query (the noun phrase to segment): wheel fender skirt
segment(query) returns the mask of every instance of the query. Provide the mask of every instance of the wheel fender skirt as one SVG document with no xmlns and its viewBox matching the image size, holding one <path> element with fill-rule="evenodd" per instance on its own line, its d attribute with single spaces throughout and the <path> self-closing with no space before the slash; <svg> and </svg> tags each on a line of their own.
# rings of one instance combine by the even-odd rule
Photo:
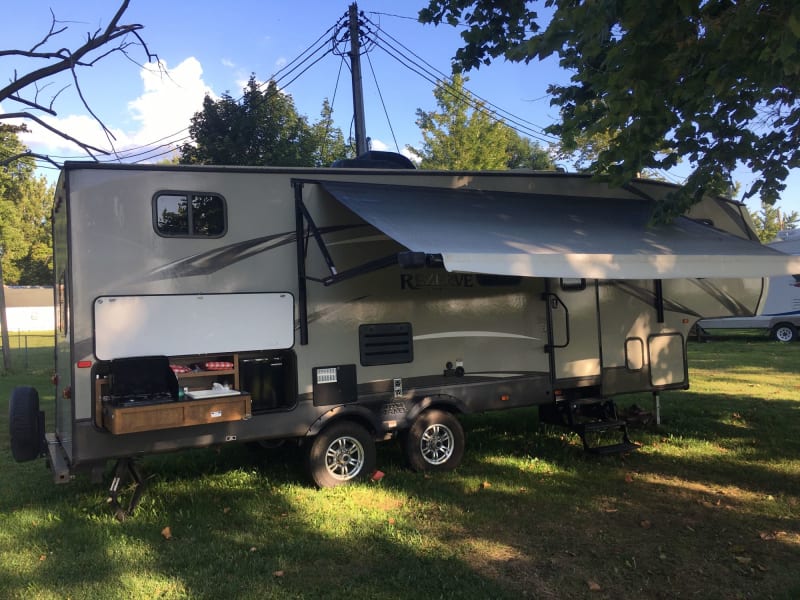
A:
<svg viewBox="0 0 800 600">
<path fill-rule="evenodd" d="M 349 418 L 358 422 L 362 422 L 372 432 L 379 436 L 385 433 L 383 425 L 378 415 L 363 406 L 357 405 L 340 405 L 328 411 L 322 415 L 312 424 L 307 433 L 307 437 L 317 435 L 328 424 L 333 421 L 345 418 Z"/>
<path fill-rule="evenodd" d="M 469 412 L 467 406 L 459 399 L 453 396 L 442 394 L 428 396 L 416 399 L 413 405 L 408 412 L 406 418 L 409 424 L 413 422 L 420 414 L 431 407 L 435 407 L 453 412 L 464 414 Z"/>
</svg>

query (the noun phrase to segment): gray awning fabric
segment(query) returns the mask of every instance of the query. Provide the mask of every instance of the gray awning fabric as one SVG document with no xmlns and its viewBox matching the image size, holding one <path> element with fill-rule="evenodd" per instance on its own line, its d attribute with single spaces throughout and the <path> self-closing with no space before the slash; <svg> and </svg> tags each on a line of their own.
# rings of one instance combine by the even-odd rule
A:
<svg viewBox="0 0 800 600">
<path fill-rule="evenodd" d="M 506 192 L 325 181 L 321 185 L 336 199 L 373 226 L 412 251 L 441 255 L 447 271 L 521 276 L 608 279 L 744 278 L 783 274 L 800 273 L 800 257 L 791 257 L 752 241 L 748 241 L 685 217 L 679 217 L 670 225 L 654 227 L 648 225 L 652 202 L 632 195 L 626 198 L 603 198 L 526 194 Z"/>
</svg>

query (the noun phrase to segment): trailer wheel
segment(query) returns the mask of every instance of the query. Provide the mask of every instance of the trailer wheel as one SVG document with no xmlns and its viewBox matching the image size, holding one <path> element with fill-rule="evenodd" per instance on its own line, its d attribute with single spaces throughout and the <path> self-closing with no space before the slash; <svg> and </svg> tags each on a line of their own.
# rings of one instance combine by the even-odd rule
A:
<svg viewBox="0 0 800 600">
<path fill-rule="evenodd" d="M 793 325 L 789 323 L 778 323 L 772 330 L 772 338 L 781 342 L 788 342 L 795 341 L 798 335 L 797 328 Z"/>
<path fill-rule="evenodd" d="M 43 446 L 43 415 L 39 410 L 39 398 L 37 390 L 32 387 L 19 386 L 13 389 L 10 400 L 9 408 L 10 445 L 13 458 L 18 462 L 24 462 L 33 460 L 40 456 Z"/>
<path fill-rule="evenodd" d="M 445 471 L 455 469 L 460 463 L 463 457 L 465 442 L 465 437 L 463 429 L 457 418 L 451 413 L 439 410 L 432 409 L 424 412 L 418 416 L 408 431 L 403 434 L 401 441 L 406 459 L 410 467 L 416 471 Z"/>
<path fill-rule="evenodd" d="M 310 447 L 308 455 L 308 466 L 311 477 L 317 486 L 321 488 L 332 487 L 364 479 L 375 471 L 376 451 L 374 439 L 364 427 L 354 422 L 343 421 L 332 425 L 316 436 Z"/>
</svg>

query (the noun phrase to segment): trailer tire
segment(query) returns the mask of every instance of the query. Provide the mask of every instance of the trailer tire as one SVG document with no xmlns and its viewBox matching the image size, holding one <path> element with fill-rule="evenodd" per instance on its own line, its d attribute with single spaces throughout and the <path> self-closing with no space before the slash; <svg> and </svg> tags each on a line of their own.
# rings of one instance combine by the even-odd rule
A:
<svg viewBox="0 0 800 600">
<path fill-rule="evenodd" d="M 798 336 L 797 328 L 790 323 L 779 323 L 772 328 L 771 336 L 774 340 L 782 342 L 789 342 L 796 341 Z"/>
<path fill-rule="evenodd" d="M 40 456 L 42 452 L 44 433 L 42 428 L 43 424 L 43 419 L 39 409 L 39 398 L 37 390 L 32 387 L 20 386 L 13 389 L 10 400 L 9 407 L 10 446 L 13 458 L 18 462 L 25 462 L 33 460 Z"/>
<path fill-rule="evenodd" d="M 329 488 L 364 479 L 375 472 L 376 454 L 375 440 L 363 426 L 351 421 L 340 421 L 329 426 L 316 436 L 310 446 L 307 458 L 309 472 L 315 484 L 321 488 Z"/>
<path fill-rule="evenodd" d="M 415 420 L 409 430 L 403 433 L 401 437 L 401 442 L 406 459 L 412 470 L 417 471 L 447 471 L 455 469 L 461 462 L 464 453 L 465 443 L 465 436 L 463 428 L 457 418 L 449 412 L 434 409 L 423 411 Z"/>
</svg>

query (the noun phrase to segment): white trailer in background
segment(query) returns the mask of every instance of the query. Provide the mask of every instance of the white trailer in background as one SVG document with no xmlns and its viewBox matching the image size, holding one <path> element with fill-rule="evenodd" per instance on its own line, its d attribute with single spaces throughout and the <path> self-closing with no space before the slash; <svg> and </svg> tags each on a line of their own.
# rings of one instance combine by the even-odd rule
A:
<svg viewBox="0 0 800 600">
<path fill-rule="evenodd" d="M 731 317 L 701 320 L 697 323 L 703 330 L 716 329 L 751 329 L 762 330 L 775 340 L 783 342 L 797 341 L 800 328 L 800 271 L 792 275 L 782 275 L 769 278 L 767 294 L 760 314 L 750 317 Z M 800 255 L 800 230 L 781 231 L 777 241 L 768 244 L 768 246 L 785 254 Z"/>
<path fill-rule="evenodd" d="M 427 172 L 389 168 L 383 159 L 376 168 L 307 169 L 67 164 L 60 175 L 53 212 L 56 328 L 54 429 L 46 434 L 35 388 L 17 387 L 11 399 L 11 446 L 16 460 L 46 456 L 57 482 L 85 470 L 99 477 L 110 460 L 118 461 L 111 497 L 125 473 L 141 481 L 131 459 L 148 454 L 237 442 L 290 440 L 305 442 L 311 476 L 319 486 L 335 485 L 371 475 L 375 465 L 375 441 L 398 437 L 412 468 L 433 470 L 457 467 L 465 447 L 458 414 L 537 405 L 542 418 L 575 429 L 589 449 L 618 452 L 633 449 L 612 401 L 620 393 L 688 388 L 686 334 L 699 317 L 756 315 L 764 292 L 764 275 L 799 271 L 793 259 L 757 243 L 742 204 L 710 196 L 668 225 L 650 226 L 652 209 L 674 187 L 644 180 L 616 190 L 584 176 L 558 173 Z M 595 431 L 621 430 L 621 442 L 596 449 L 588 440 Z"/>
</svg>

